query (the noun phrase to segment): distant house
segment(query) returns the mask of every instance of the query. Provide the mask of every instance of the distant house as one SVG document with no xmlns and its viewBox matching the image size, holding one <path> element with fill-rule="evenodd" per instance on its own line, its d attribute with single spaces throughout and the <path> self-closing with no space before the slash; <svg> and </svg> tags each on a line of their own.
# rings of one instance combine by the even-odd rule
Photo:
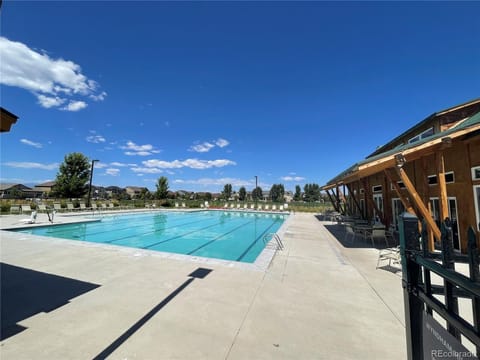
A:
<svg viewBox="0 0 480 360">
<path fill-rule="evenodd" d="M 142 193 L 143 192 L 147 191 L 148 193 L 148 189 L 145 187 L 141 187 L 129 186 L 125 188 L 125 189 L 128 195 L 132 198 L 138 198 Z"/>
<path fill-rule="evenodd" d="M 53 188 L 55 184 L 55 181 L 47 181 L 49 182 L 42 183 L 35 186 L 34 186 L 33 190 L 39 193 L 41 193 L 41 196 L 45 197 L 49 195 Z"/>
<path fill-rule="evenodd" d="M 30 196 L 30 192 L 32 189 L 22 184 L 5 183 L 1 183 L 3 184 L 0 184 L 0 198 L 5 199 L 16 199 L 25 198 Z"/>
<path fill-rule="evenodd" d="M 10 112 L 2 107 L 0 107 L 0 132 L 9 132 L 11 128 L 12 124 L 16 123 L 18 118 L 16 115 Z"/>
</svg>

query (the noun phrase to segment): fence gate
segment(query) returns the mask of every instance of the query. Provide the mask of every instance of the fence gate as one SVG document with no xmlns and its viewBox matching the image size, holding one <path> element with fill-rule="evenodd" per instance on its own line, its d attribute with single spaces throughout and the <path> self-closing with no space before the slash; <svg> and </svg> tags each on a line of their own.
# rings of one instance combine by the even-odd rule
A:
<svg viewBox="0 0 480 360">
<path fill-rule="evenodd" d="M 400 247 L 402 262 L 402 284 L 404 297 L 407 349 L 408 359 L 413 360 L 456 359 L 477 359 L 480 354 L 480 288 L 479 255 L 475 233 L 472 228 L 468 228 L 468 248 L 466 256 L 454 252 L 451 225 L 447 218 L 441 225 L 441 243 L 435 251 L 429 251 L 427 244 L 428 234 L 424 223 L 420 232 L 418 218 L 408 213 L 404 213 L 399 217 Z"/>
</svg>

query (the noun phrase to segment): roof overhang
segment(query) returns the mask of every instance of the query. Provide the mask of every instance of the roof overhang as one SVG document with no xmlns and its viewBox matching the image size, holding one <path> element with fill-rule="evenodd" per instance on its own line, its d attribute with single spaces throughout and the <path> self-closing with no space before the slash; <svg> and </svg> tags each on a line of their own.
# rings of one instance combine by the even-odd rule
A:
<svg viewBox="0 0 480 360">
<path fill-rule="evenodd" d="M 339 176 L 331 181 L 330 183 L 322 187 L 321 190 L 329 190 L 341 185 L 350 183 L 375 174 L 396 166 L 399 154 L 403 156 L 405 162 L 410 162 L 433 153 L 445 146 L 445 145 L 466 135 L 480 130 L 480 124 L 478 123 L 467 128 L 446 134 L 445 136 L 436 138 L 413 147 L 396 152 L 391 152 L 386 156 L 377 158 L 369 162 L 365 162 L 352 167 L 343 176 Z"/>
</svg>

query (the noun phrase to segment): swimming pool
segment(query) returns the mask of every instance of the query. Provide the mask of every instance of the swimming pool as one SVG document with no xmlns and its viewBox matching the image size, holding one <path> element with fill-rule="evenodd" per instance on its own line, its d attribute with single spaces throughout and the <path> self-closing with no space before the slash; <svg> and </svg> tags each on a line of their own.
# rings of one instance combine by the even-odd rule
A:
<svg viewBox="0 0 480 360">
<path fill-rule="evenodd" d="M 277 232 L 288 215 L 281 214 L 221 211 L 165 212 L 161 212 L 108 216 L 103 217 L 101 221 L 47 226 L 16 230 L 17 232 L 59 238 L 129 247 L 173 253 L 235 261 L 253 263 L 265 246 L 264 240 L 265 235 Z"/>
</svg>

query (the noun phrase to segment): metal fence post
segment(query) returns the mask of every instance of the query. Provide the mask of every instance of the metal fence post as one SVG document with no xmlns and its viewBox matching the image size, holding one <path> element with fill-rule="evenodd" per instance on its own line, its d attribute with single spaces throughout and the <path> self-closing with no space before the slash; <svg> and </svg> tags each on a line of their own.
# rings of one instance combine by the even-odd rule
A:
<svg viewBox="0 0 480 360">
<path fill-rule="evenodd" d="M 421 274 L 419 265 L 413 261 L 411 252 L 420 249 L 418 226 L 418 218 L 406 212 L 399 216 L 400 249 L 402 264 L 402 282 L 405 311 L 405 316 L 407 355 L 408 360 L 423 360 L 423 338 L 422 329 L 423 307 L 423 302 L 416 296 L 415 292 L 419 285 L 419 281 Z"/>
</svg>

